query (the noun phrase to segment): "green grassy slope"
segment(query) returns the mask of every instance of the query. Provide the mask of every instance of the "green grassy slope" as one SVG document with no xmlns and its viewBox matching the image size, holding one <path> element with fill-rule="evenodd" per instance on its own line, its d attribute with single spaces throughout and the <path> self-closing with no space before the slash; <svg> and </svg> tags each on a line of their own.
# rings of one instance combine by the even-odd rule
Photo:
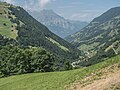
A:
<svg viewBox="0 0 120 90">
<path fill-rule="evenodd" d="M 7 13 L 11 11 L 7 8 L 11 5 L 4 3 L 0 3 L 0 34 L 6 37 L 7 37 L 11 38 L 16 39 L 17 35 L 16 24 L 15 24 L 10 21 L 10 18 L 7 17 L 11 17 L 15 18 L 15 16 L 13 15 L 9 15 L 11 14 Z"/>
<path fill-rule="evenodd" d="M 115 57 L 114 57 L 107 60 L 104 60 L 106 61 L 100 63 L 86 68 L 74 70 L 62 72 L 58 72 L 46 73 L 37 73 L 21 75 L 8 77 L 6 78 L 1 78 L 0 81 L 0 90 L 64 90 L 65 85 L 67 85 L 76 81 L 79 81 L 85 77 L 91 74 L 92 73 L 94 73 L 101 69 L 106 67 L 109 66 L 114 65 L 112 64 L 120 63 L 120 55 Z"/>
</svg>

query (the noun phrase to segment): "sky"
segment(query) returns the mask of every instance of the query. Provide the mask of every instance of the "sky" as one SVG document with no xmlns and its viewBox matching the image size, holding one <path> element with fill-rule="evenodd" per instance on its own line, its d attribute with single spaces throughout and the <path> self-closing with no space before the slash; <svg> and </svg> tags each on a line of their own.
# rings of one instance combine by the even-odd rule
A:
<svg viewBox="0 0 120 90">
<path fill-rule="evenodd" d="M 76 20 L 85 21 L 89 22 L 96 17 L 100 16 L 103 13 L 111 8 L 120 6 L 120 0 L 0 0 L 0 1 L 4 1 L 15 5 L 20 6 L 27 10 L 35 11 L 39 11 L 45 9 L 51 9 L 58 14 L 66 18 L 67 19 Z"/>
</svg>

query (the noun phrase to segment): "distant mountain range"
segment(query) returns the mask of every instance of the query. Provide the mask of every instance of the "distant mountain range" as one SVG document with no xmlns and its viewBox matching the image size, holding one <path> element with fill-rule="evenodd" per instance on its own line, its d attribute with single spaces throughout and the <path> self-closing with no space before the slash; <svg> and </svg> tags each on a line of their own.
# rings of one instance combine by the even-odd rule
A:
<svg viewBox="0 0 120 90">
<path fill-rule="evenodd" d="M 114 7 L 116 8 L 111 8 L 111 9 L 104 13 L 100 16 L 96 18 L 87 26 L 81 30 L 74 34 L 67 37 L 66 40 L 70 42 L 74 45 L 79 49 L 83 51 L 84 53 L 88 58 L 93 57 L 96 59 L 91 59 L 95 62 L 99 61 L 98 60 L 98 59 L 103 58 L 110 57 L 114 55 L 116 55 L 120 53 L 120 7 Z"/>
<path fill-rule="evenodd" d="M 78 31 L 84 27 L 88 24 L 87 22 L 77 21 L 69 20 L 62 17 L 54 12 L 55 11 L 49 10 L 43 10 L 38 12 L 36 11 L 32 11 L 34 12 L 29 11 L 29 12 L 35 19 L 36 17 L 36 21 L 37 20 L 48 27 L 50 31 L 51 31 L 57 35 L 63 38 L 65 38 L 65 37 L 74 33 Z"/>
</svg>

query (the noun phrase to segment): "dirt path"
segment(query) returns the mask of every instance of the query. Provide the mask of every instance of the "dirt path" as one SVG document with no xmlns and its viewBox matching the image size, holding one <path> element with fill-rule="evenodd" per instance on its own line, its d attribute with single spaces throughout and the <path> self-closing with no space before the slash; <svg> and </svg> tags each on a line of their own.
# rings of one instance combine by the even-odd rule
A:
<svg viewBox="0 0 120 90">
<path fill-rule="evenodd" d="M 98 79 L 94 79 L 96 76 L 96 74 L 94 74 L 85 78 L 85 79 L 82 80 L 85 81 L 85 83 L 80 84 L 82 83 L 74 83 L 66 90 L 114 90 L 109 88 L 113 88 L 116 84 L 120 84 L 120 67 L 119 69 L 118 64 L 114 64 L 116 65 L 113 65 L 109 67 L 107 67 L 99 71 L 97 71 L 103 73 L 103 75 L 99 77 L 96 78 Z"/>
<path fill-rule="evenodd" d="M 86 86 L 82 88 L 81 86 L 77 86 L 76 89 L 77 90 L 103 90 L 111 86 L 112 85 L 119 83 L 120 83 L 120 71 L 115 72 L 117 73 L 113 73 L 107 76 L 105 79 L 101 79 L 93 82 L 93 83 Z"/>
<path fill-rule="evenodd" d="M 113 85 L 119 84 L 120 86 L 120 69 L 118 70 L 117 70 L 114 72 L 110 72 L 105 75 L 103 75 L 103 78 L 96 80 L 95 80 L 84 86 L 83 84 L 78 83 L 74 83 L 74 85 L 67 90 L 108 90 L 107 88 L 111 88 Z M 120 90 L 120 89 L 118 89 L 116 90 Z M 110 90 L 112 89 L 109 89 Z"/>
</svg>

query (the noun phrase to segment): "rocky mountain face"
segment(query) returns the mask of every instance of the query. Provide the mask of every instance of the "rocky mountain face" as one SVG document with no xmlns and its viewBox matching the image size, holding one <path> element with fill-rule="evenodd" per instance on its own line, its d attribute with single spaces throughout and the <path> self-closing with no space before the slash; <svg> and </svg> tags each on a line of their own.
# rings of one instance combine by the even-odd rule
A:
<svg viewBox="0 0 120 90">
<path fill-rule="evenodd" d="M 100 16 L 96 18 L 87 26 L 81 30 L 74 34 L 67 37 L 66 40 L 70 42 L 74 45 L 79 49 L 83 51 L 84 52 L 83 54 L 88 58 L 94 57 L 96 61 L 94 62 L 96 62 L 99 60 L 97 59 L 109 57 L 116 55 L 120 53 L 120 7 L 116 7 L 114 8 L 113 8 L 109 10 Z"/>
<path fill-rule="evenodd" d="M 40 22 L 45 25 L 54 33 L 59 36 L 63 38 L 74 33 L 78 31 L 82 28 L 86 26 L 88 23 L 87 22 L 77 21 L 68 20 L 60 16 L 53 11 L 51 10 L 43 10 L 39 12 L 36 11 L 32 12 L 29 11 L 30 14 Z"/>
</svg>

